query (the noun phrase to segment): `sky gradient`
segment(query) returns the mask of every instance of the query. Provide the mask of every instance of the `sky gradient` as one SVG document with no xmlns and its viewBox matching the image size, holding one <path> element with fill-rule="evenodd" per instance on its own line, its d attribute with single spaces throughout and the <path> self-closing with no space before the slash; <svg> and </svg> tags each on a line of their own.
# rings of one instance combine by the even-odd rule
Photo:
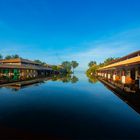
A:
<svg viewBox="0 0 140 140">
<path fill-rule="evenodd" d="M 8 54 L 19 54 L 21 57 L 34 60 L 35 59 L 39 59 L 48 63 L 53 64 L 59 64 L 63 61 L 68 60 L 68 61 L 75 60 L 80 63 L 78 70 L 85 70 L 89 61 L 94 60 L 98 62 L 102 62 L 105 58 L 110 57 L 119 57 L 125 55 L 134 51 L 140 50 L 140 0 L 0 0 L 0 53 L 4 56 Z"/>
</svg>

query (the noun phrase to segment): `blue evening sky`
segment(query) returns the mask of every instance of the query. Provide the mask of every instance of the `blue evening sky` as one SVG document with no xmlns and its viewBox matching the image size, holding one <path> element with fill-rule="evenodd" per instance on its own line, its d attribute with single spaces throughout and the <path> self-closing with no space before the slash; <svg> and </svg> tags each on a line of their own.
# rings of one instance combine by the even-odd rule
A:
<svg viewBox="0 0 140 140">
<path fill-rule="evenodd" d="M 0 53 L 4 55 L 11 54 L 18 54 L 23 57 L 29 59 L 39 59 L 48 63 L 53 64 L 59 64 L 63 61 L 68 60 L 77 60 L 80 64 L 79 70 L 85 70 L 89 61 L 91 60 L 95 60 L 98 62 L 102 62 L 105 58 L 110 57 L 119 57 L 140 49 L 140 0 L 0 0 Z"/>
</svg>

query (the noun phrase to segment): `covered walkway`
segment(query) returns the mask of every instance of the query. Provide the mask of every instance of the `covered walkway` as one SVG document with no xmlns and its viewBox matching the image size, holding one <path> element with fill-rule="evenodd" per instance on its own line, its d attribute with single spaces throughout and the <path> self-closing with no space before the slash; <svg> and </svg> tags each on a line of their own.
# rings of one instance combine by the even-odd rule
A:
<svg viewBox="0 0 140 140">
<path fill-rule="evenodd" d="M 97 75 L 111 82 L 112 82 L 112 81 L 125 86 L 127 85 L 132 86 L 132 85 L 136 88 L 140 89 L 140 51 L 136 51 L 138 52 L 133 53 L 121 58 L 110 64 L 106 66 L 102 67 L 97 70 Z"/>
</svg>

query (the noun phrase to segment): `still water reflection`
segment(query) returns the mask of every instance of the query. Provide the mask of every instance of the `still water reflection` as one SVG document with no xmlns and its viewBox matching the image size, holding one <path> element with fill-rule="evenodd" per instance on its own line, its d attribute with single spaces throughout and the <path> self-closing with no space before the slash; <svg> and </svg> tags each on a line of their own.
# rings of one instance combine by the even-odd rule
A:
<svg viewBox="0 0 140 140">
<path fill-rule="evenodd" d="M 122 100 L 122 98 L 114 93 L 96 79 L 88 79 L 84 73 L 78 73 L 74 76 L 54 76 L 42 77 L 20 80 L 22 79 L 16 79 L 13 83 L 13 80 L 8 79 L 9 83 L 1 81 L 0 96 L 0 137 L 5 138 L 33 138 L 63 139 L 86 139 L 84 140 L 93 139 L 136 139 L 140 139 L 140 114 L 131 107 L 132 106 L 127 104 L 129 100 Z"/>
</svg>

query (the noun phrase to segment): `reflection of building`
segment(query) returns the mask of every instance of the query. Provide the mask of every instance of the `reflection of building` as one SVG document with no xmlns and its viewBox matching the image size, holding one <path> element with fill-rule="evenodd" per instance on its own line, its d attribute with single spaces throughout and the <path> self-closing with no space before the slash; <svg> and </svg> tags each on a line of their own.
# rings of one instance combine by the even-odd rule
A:
<svg viewBox="0 0 140 140">
<path fill-rule="evenodd" d="M 18 90 L 22 88 L 28 87 L 34 85 L 38 85 L 36 84 L 43 83 L 45 81 L 47 81 L 51 79 L 51 77 L 44 77 L 46 78 L 36 77 L 38 78 L 30 79 L 24 79 L 24 81 L 11 81 L 8 83 L 9 82 L 1 84 L 0 87 L 12 88 L 13 89 Z"/>
<path fill-rule="evenodd" d="M 21 77 L 23 76 L 36 77 L 38 75 L 46 75 L 50 73 L 54 73 L 58 71 L 53 71 L 50 65 L 46 65 L 44 66 L 39 63 L 36 63 L 36 62 L 25 59 L 19 58 L 15 58 L 17 59 L 0 60 L 0 76 L 4 75 L 5 76 L 20 75 Z"/>
<path fill-rule="evenodd" d="M 129 94 L 126 92 L 122 92 L 122 90 L 118 88 L 117 89 L 114 85 L 110 84 L 110 82 L 105 81 L 107 80 L 100 79 L 100 80 L 109 90 L 114 91 L 112 92 L 116 94 L 114 95 L 116 95 L 126 103 L 130 106 L 137 112 L 140 114 L 140 94 L 135 93 Z"/>
<path fill-rule="evenodd" d="M 139 88 L 140 90 L 140 51 L 138 51 L 133 53 L 116 60 L 109 64 L 109 65 L 99 68 L 97 72 L 97 75 L 107 80 L 109 80 L 116 83 L 121 84 L 125 87 L 125 89 L 129 91 L 129 90 L 128 86 L 132 88 Z"/>
</svg>

